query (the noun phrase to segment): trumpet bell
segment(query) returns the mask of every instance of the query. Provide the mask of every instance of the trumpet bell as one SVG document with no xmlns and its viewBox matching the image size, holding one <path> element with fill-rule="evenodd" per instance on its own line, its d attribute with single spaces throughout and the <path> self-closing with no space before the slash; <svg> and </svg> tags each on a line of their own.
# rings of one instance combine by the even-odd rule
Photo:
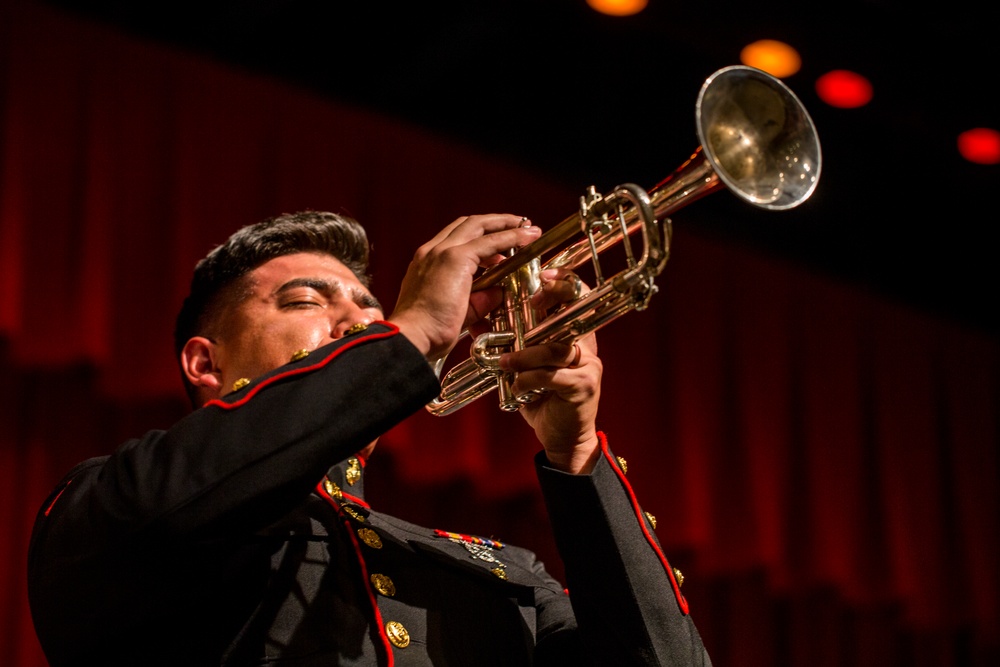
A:
<svg viewBox="0 0 1000 667">
<path fill-rule="evenodd" d="M 782 82 L 759 70 L 744 66 L 732 66 L 717 71 L 704 82 L 696 102 L 696 129 L 704 155 L 723 184 L 736 195 L 754 206 L 772 210 L 785 210 L 797 206 L 811 196 L 819 180 L 821 168 L 821 149 L 812 120 L 794 93 Z"/>
</svg>

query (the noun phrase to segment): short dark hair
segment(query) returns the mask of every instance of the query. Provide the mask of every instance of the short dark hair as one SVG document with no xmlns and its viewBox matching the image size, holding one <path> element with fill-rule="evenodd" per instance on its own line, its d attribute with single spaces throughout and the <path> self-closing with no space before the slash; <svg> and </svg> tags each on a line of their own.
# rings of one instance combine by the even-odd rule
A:
<svg viewBox="0 0 1000 667">
<path fill-rule="evenodd" d="M 178 359 L 187 341 L 194 336 L 205 335 L 217 321 L 224 307 L 240 301 L 246 292 L 240 289 L 243 278 L 260 265 L 276 257 L 302 252 L 316 252 L 331 255 L 343 263 L 367 287 L 371 282 L 368 274 L 369 244 L 364 228 L 354 219 L 340 214 L 310 210 L 273 217 L 241 228 L 196 264 L 189 292 L 176 319 L 174 334 L 175 355 Z M 194 403 L 194 388 L 185 378 L 185 386 Z"/>
</svg>

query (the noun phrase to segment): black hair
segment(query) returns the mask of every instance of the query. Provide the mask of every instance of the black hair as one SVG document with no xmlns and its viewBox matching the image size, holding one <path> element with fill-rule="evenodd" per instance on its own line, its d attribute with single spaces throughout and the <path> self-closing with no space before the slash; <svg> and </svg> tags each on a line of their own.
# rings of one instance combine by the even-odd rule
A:
<svg viewBox="0 0 1000 667">
<path fill-rule="evenodd" d="M 369 244 L 364 228 L 355 220 L 346 216 L 328 212 L 303 211 L 278 216 L 241 228 L 196 264 L 189 292 L 176 319 L 174 334 L 175 354 L 179 362 L 181 352 L 189 339 L 199 335 L 209 336 L 223 309 L 240 301 L 246 295 L 246 285 L 242 279 L 259 266 L 276 257 L 302 252 L 317 252 L 333 256 L 344 264 L 366 287 L 371 283 L 368 274 Z M 195 388 L 183 377 L 189 397 L 195 402 Z"/>
</svg>

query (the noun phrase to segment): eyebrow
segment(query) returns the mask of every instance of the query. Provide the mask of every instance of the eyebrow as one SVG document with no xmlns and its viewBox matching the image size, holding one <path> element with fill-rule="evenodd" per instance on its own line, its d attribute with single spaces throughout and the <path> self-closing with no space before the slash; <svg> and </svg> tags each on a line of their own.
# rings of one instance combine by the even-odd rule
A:
<svg viewBox="0 0 1000 667">
<path fill-rule="evenodd" d="M 277 296 L 295 288 L 304 287 L 311 288 L 327 296 L 331 296 L 344 292 L 344 286 L 338 281 L 332 281 L 319 278 L 303 277 L 292 279 L 283 284 L 273 293 Z M 354 302 L 362 307 L 382 309 L 380 302 L 370 292 L 354 289 L 351 293 L 351 297 Z"/>
<path fill-rule="evenodd" d="M 316 278 L 303 277 L 291 279 L 277 288 L 273 294 L 279 295 L 290 290 L 301 287 L 308 287 L 327 294 L 335 294 L 342 291 L 342 285 L 336 281 L 332 281 Z"/>
</svg>

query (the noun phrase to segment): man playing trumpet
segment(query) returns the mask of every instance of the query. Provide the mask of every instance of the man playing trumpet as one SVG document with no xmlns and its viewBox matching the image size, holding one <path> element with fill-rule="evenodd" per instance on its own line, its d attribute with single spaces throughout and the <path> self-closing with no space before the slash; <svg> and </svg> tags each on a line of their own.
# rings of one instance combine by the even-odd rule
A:
<svg viewBox="0 0 1000 667">
<path fill-rule="evenodd" d="M 81 463 L 60 483 L 38 513 L 29 559 L 29 595 L 36 627 L 50 664 L 155 665 L 710 665 L 675 575 L 596 422 L 602 368 L 593 334 L 571 344 L 551 342 L 502 355 L 499 366 L 515 373 L 514 393 L 545 392 L 520 410 L 542 445 L 534 462 L 567 578 L 568 593 L 527 550 L 480 537 L 429 530 L 379 512 L 364 496 L 365 465 L 378 437 L 426 404 L 441 388 L 431 364 L 446 355 L 466 328 L 473 327 L 501 302 L 498 288 L 470 292 L 476 272 L 539 237 L 539 229 L 513 214 L 459 217 L 417 251 L 388 318 L 367 287 L 368 241 L 357 222 L 331 213 L 306 212 L 281 216 L 240 230 L 198 264 L 175 335 L 181 372 L 196 410 L 170 428 L 129 440 L 110 455 Z M 549 270 L 532 305 L 550 309 L 579 296 L 578 278 L 563 270 Z"/>
</svg>

